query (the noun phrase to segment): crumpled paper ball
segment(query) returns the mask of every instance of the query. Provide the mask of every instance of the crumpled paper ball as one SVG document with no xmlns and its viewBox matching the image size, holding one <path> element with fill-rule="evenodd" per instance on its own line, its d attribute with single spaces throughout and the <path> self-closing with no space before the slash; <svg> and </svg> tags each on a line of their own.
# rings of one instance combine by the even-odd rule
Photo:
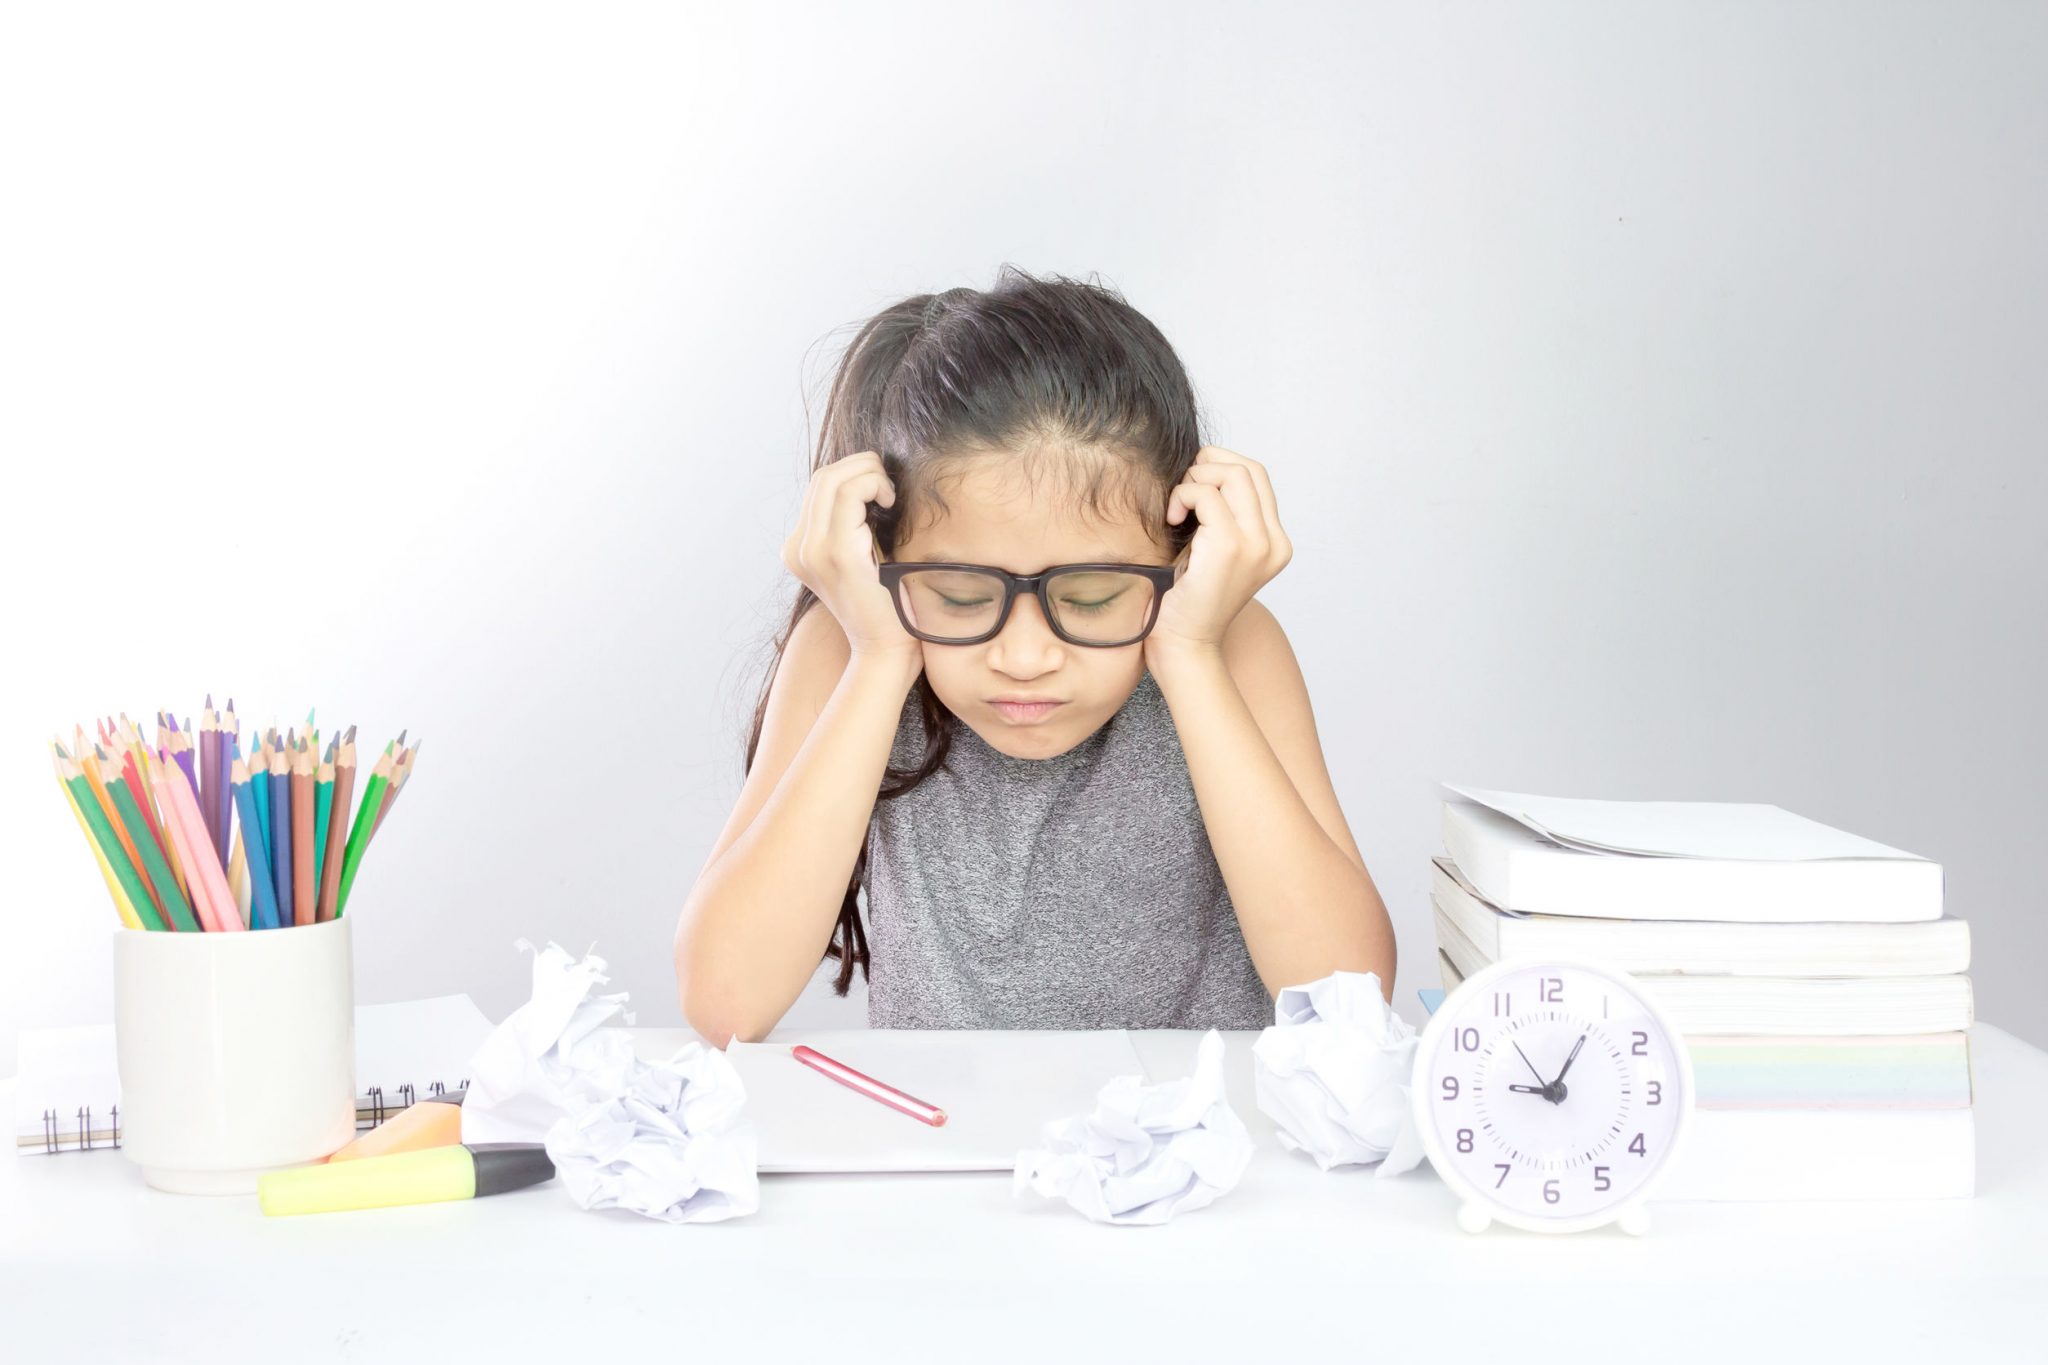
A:
<svg viewBox="0 0 2048 1365">
<path fill-rule="evenodd" d="M 1013 1181 L 1013 1197 L 1031 1191 L 1048 1198 L 1060 1198 L 1094 1221 L 1116 1224 L 1160 1224 L 1179 1212 L 1202 1208 L 1236 1186 L 1253 1153 L 1247 1129 L 1225 1100 L 1223 1077 L 1224 1044 L 1213 1028 L 1202 1038 L 1193 1075 L 1153 1086 L 1134 1074 L 1116 1077 L 1102 1087 L 1092 1113 L 1049 1122 L 1041 1133 L 1042 1146 L 1019 1151 Z"/>
<path fill-rule="evenodd" d="M 757 1146 L 752 1126 L 741 1121 L 745 1087 L 725 1054 L 691 1041 L 665 1064 L 646 1064 L 631 1080 L 629 1092 L 557 1121 L 548 1131 L 545 1147 L 570 1195 L 585 1209 L 622 1208 L 672 1223 L 717 1221 L 754 1212 L 759 1202 Z"/>
<path fill-rule="evenodd" d="M 1276 1024 L 1263 1030 L 1253 1047 L 1255 1092 L 1258 1108 L 1274 1121 L 1283 1147 L 1309 1152 L 1321 1168 L 1379 1162 L 1378 1176 L 1406 1172 L 1425 1156 L 1411 1103 L 1412 1073 L 1419 1035 L 1386 1004 L 1377 974 L 1340 971 L 1311 984 L 1283 989 L 1276 1000 Z"/>
<path fill-rule="evenodd" d="M 463 1142 L 543 1142 L 565 1188 L 586 1209 L 619 1207 L 671 1222 L 714 1221 L 753 1212 L 759 1201 L 755 1135 L 743 1118 L 744 1085 L 724 1054 L 690 1042 L 663 1064 L 648 1063 L 636 1055 L 629 1037 L 612 1025 L 632 1022 L 627 993 L 597 993 L 609 979 L 604 959 L 591 953 L 578 960 L 553 943 L 538 952 L 523 938 L 514 945 L 533 954 L 531 999 L 508 1015 L 472 1056 L 462 1119 Z"/>
</svg>

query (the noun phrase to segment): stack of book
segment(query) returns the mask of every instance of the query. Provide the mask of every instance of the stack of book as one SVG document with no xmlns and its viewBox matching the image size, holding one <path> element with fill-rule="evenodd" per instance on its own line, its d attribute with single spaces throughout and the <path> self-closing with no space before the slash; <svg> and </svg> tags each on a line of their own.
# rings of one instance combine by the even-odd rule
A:
<svg viewBox="0 0 2048 1365">
<path fill-rule="evenodd" d="M 1433 860 L 1434 923 L 1445 989 L 1496 960 L 1579 959 L 1615 966 L 1637 978 L 1684 1037 L 1695 1071 L 1696 1106 L 1688 1137 L 1655 1191 L 1658 1199 L 1748 1200 L 1967 1197 L 1974 1191 L 1974 1127 L 1967 1032 L 1973 1018 L 1967 923 L 1944 914 L 1940 865 L 1766 805 L 1681 802 L 1607 802 L 1533 796 L 1446 785 L 1443 815 L 1446 855 Z"/>
</svg>

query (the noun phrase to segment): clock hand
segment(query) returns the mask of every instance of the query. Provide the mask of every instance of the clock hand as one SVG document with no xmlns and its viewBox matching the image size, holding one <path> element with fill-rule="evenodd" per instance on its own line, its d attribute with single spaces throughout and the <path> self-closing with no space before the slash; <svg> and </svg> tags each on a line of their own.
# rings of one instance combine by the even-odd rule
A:
<svg viewBox="0 0 2048 1365">
<path fill-rule="evenodd" d="M 1514 1092 L 1533 1094 L 1548 1097 L 1549 1093 L 1546 1087 L 1538 1087 L 1516 1084 L 1510 1084 L 1507 1089 Z"/>
<path fill-rule="evenodd" d="M 1547 1089 L 1549 1084 L 1529 1060 L 1518 1044 L 1511 1041 L 1512 1045 L 1535 1076 L 1537 1081 Z"/>
<path fill-rule="evenodd" d="M 1586 1041 L 1588 1035 L 1583 1033 L 1572 1049 L 1558 1075 L 1550 1084 L 1554 1085 L 1560 1083 Z"/>
</svg>

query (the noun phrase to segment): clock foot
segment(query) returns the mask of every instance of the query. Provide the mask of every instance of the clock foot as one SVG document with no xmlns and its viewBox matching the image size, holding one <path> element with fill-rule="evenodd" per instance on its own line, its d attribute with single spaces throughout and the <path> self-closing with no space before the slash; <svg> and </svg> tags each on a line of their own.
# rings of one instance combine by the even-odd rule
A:
<svg viewBox="0 0 2048 1365">
<path fill-rule="evenodd" d="M 1616 1219 L 1617 1225 L 1625 1232 L 1633 1236 L 1641 1236 L 1649 1231 L 1651 1220 L 1647 1208 L 1637 1203 L 1622 1211 Z"/>
<path fill-rule="evenodd" d="M 1477 1234 L 1486 1231 L 1492 1221 L 1490 1213 L 1481 1205 L 1476 1202 L 1466 1202 L 1461 1206 L 1458 1216 L 1459 1226 L 1468 1233 Z"/>
</svg>

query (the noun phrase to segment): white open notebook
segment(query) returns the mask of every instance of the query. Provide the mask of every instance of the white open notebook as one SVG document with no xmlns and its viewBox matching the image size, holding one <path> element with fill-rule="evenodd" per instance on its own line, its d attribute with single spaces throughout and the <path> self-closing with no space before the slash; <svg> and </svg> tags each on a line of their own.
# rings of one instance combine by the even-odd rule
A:
<svg viewBox="0 0 2048 1365">
<path fill-rule="evenodd" d="M 1092 1110 L 1100 1087 L 1117 1075 L 1149 1074 L 1125 1031 L 777 1030 L 760 1043 L 732 1042 L 726 1051 L 746 1087 L 746 1112 L 756 1127 L 761 1172 L 1012 1170 L 1019 1150 L 1037 1144 L 1045 1122 Z M 947 1123 L 935 1128 L 865 1096 L 793 1059 L 791 1047 L 800 1043 L 947 1112 Z"/>
</svg>

